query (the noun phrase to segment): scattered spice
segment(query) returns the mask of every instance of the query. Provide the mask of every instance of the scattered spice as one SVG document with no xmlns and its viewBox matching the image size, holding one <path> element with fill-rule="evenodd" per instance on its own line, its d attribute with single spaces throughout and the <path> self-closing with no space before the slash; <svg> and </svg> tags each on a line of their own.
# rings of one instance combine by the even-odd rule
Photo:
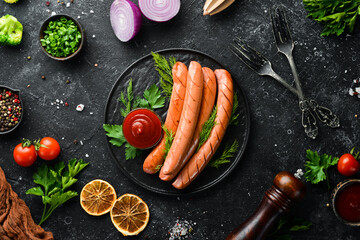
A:
<svg viewBox="0 0 360 240">
<path fill-rule="evenodd" d="M 78 141 L 76 139 L 72 142 L 76 145 L 78 144 Z"/>
<path fill-rule="evenodd" d="M 97 62 L 96 64 L 94 64 L 95 67 L 99 67 L 98 66 Z"/>
<path fill-rule="evenodd" d="M 70 84 L 70 80 L 66 80 L 66 84 Z"/>
<path fill-rule="evenodd" d="M 80 104 L 76 107 L 76 111 L 81 112 L 83 111 L 85 106 L 83 105 L 85 104 Z"/>
<path fill-rule="evenodd" d="M 30 60 L 31 60 L 31 56 L 28 56 L 27 59 Z"/>
<path fill-rule="evenodd" d="M 68 107 L 70 105 L 66 102 L 65 101 L 65 106 Z"/>
<path fill-rule="evenodd" d="M 188 236 L 193 230 L 193 225 L 196 225 L 196 221 L 194 224 L 192 221 L 182 220 L 176 220 L 175 224 L 174 225 L 170 230 L 169 228 L 169 236 L 170 234 L 169 240 L 177 240 L 186 239 L 190 236 Z"/>
<path fill-rule="evenodd" d="M 357 116 L 359 115 L 355 114 L 355 118 L 359 117 Z"/>
<path fill-rule="evenodd" d="M 44 81 L 46 79 L 44 75 L 41 77 Z"/>
<path fill-rule="evenodd" d="M 360 98 L 360 87 L 356 87 L 357 84 L 358 86 L 360 79 L 355 79 L 354 81 L 353 79 L 352 85 L 349 90 L 348 92 L 350 96 L 358 96 L 356 97 Z"/>
<path fill-rule="evenodd" d="M 46 6 L 50 6 L 50 2 L 48 0 L 46 3 Z"/>
<path fill-rule="evenodd" d="M 328 203 L 326 203 L 326 207 L 330 207 L 330 204 Z"/>
<path fill-rule="evenodd" d="M 16 126 L 18 124 L 22 114 L 22 109 L 21 102 L 19 98 L 18 94 L 6 89 L 1 89 L 0 92 L 0 132 L 4 132 L 9 130 Z"/>
<path fill-rule="evenodd" d="M 28 83 L 27 88 L 30 88 L 30 84 L 29 85 Z"/>
<path fill-rule="evenodd" d="M 74 0 L 71 0 L 71 3 L 74 3 Z"/>
<path fill-rule="evenodd" d="M 66 5 L 67 9 L 68 8 L 70 7 L 70 3 L 68 2 Z"/>
</svg>

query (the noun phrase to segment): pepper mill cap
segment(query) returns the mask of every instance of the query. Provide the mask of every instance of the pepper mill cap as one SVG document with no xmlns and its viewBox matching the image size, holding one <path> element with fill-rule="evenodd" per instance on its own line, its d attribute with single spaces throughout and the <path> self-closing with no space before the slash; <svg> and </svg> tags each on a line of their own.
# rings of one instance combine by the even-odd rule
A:
<svg viewBox="0 0 360 240">
<path fill-rule="evenodd" d="M 275 177 L 273 182 L 274 186 L 280 190 L 282 192 L 289 198 L 296 201 L 300 200 L 304 197 L 306 192 L 306 188 L 304 183 L 289 172 L 285 171 L 278 173 Z"/>
</svg>

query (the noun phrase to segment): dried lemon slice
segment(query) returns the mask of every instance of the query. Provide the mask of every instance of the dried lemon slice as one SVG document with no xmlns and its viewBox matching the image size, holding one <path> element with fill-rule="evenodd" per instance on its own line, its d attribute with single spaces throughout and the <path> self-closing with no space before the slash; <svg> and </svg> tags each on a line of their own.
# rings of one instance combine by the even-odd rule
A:
<svg viewBox="0 0 360 240">
<path fill-rule="evenodd" d="M 99 216 L 108 213 L 116 199 L 116 193 L 114 189 L 108 182 L 98 179 L 90 182 L 84 186 L 81 192 L 80 197 L 80 203 L 83 209 L 89 214 L 95 216 Z"/>
<path fill-rule="evenodd" d="M 135 235 L 139 234 L 147 226 L 149 219 L 150 214 L 149 209 L 146 203 L 139 197 L 135 195 L 131 194 L 124 194 L 116 200 L 111 209 L 110 214 L 111 219 L 114 225 L 124 236 Z"/>
</svg>

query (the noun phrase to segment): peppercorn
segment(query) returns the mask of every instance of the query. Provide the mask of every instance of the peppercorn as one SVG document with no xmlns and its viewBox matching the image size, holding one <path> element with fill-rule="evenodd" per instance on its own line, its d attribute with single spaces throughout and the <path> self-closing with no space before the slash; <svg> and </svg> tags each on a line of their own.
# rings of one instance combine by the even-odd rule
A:
<svg viewBox="0 0 360 240">
<path fill-rule="evenodd" d="M 0 89 L 0 132 L 4 132 L 9 130 L 14 127 L 18 124 L 22 113 L 21 102 L 18 95 L 9 90 L 4 89 Z"/>
</svg>

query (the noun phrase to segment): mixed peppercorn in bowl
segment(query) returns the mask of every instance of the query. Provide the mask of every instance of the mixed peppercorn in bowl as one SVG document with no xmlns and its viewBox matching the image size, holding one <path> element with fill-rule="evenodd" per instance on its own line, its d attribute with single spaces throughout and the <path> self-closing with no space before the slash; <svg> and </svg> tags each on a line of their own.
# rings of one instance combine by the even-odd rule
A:
<svg viewBox="0 0 360 240">
<path fill-rule="evenodd" d="M 5 86 L 0 86 L 0 134 L 5 134 L 10 132 L 14 130 L 20 123 L 22 119 L 23 111 L 22 102 L 18 90 L 14 90 Z"/>
</svg>

